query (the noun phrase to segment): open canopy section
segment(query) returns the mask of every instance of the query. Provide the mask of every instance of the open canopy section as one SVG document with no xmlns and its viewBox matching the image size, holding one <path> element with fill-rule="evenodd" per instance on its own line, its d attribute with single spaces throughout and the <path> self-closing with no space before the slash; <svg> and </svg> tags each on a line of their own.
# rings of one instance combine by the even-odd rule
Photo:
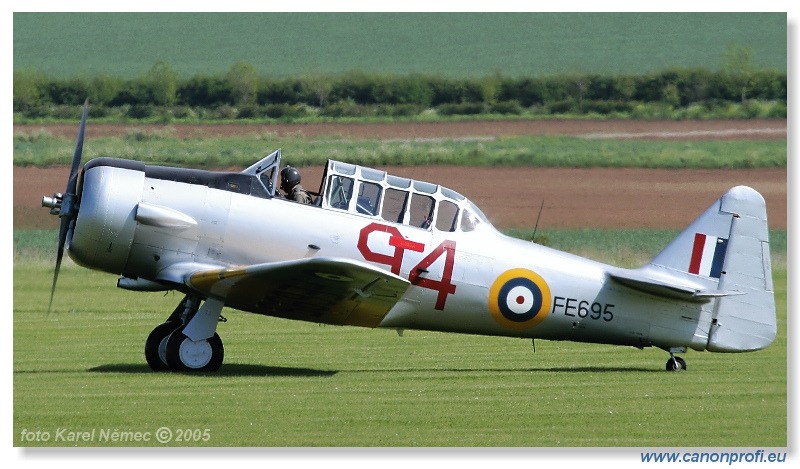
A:
<svg viewBox="0 0 800 469">
<path fill-rule="evenodd" d="M 242 171 L 243 174 L 254 176 L 258 179 L 263 187 L 270 196 L 274 196 L 277 185 L 277 181 L 280 168 L 281 148 L 268 155 L 249 167 Z"/>
</svg>

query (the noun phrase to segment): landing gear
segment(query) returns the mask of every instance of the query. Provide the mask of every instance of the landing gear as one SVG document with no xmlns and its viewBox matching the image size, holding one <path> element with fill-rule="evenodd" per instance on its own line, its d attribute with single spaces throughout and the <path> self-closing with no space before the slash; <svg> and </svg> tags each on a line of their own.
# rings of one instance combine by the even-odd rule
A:
<svg viewBox="0 0 800 469">
<path fill-rule="evenodd" d="M 145 342 L 145 358 L 152 371 L 197 371 L 201 372 L 218 371 L 224 359 L 224 348 L 216 329 L 223 303 L 209 298 L 200 308 L 200 298 L 194 295 L 187 295 L 164 323 L 153 329 Z"/>
<path fill-rule="evenodd" d="M 148 364 L 153 371 L 167 371 L 170 369 L 166 357 L 166 348 L 167 340 L 172 333 L 181 326 L 180 322 L 165 322 L 156 327 L 149 335 L 145 344 L 145 357 Z"/>
<path fill-rule="evenodd" d="M 174 371 L 198 371 L 202 372 L 217 371 L 221 366 L 224 356 L 224 348 L 219 335 L 215 332 L 211 338 L 192 340 L 183 333 L 184 326 L 171 333 L 166 343 L 166 361 L 170 369 Z"/>
<path fill-rule="evenodd" d="M 670 359 L 667 360 L 666 365 L 666 371 L 682 371 L 687 369 L 685 360 L 680 357 L 675 356 L 673 353 L 670 353 Z"/>
</svg>

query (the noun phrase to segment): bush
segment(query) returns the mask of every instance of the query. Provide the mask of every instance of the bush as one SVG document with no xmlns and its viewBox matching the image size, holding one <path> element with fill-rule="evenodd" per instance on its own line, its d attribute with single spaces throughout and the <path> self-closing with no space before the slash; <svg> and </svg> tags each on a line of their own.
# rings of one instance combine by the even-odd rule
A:
<svg viewBox="0 0 800 469">
<path fill-rule="evenodd" d="M 674 117 L 673 109 L 672 106 L 659 102 L 653 103 L 639 103 L 633 106 L 631 113 L 631 117 L 637 119 L 670 119 Z"/>
<path fill-rule="evenodd" d="M 543 79 L 526 77 L 517 80 L 511 79 L 501 80 L 499 93 L 497 99 L 503 101 L 510 101 L 515 100 L 525 107 L 544 104 L 545 100 L 545 84 Z"/>
<path fill-rule="evenodd" d="M 291 105 L 298 104 L 321 105 L 321 100 L 318 92 L 316 92 L 311 82 L 296 78 L 289 78 L 284 80 L 274 81 L 264 81 L 258 90 L 256 99 L 259 104 L 266 105 L 288 104 Z"/>
<path fill-rule="evenodd" d="M 219 119 L 235 119 L 238 114 L 238 110 L 234 107 L 230 105 L 224 104 L 215 108 L 212 112 L 213 117 Z"/>
<path fill-rule="evenodd" d="M 55 117 L 68 120 L 80 120 L 82 113 L 82 106 L 74 105 L 60 105 L 52 108 L 52 115 Z"/>
<path fill-rule="evenodd" d="M 484 113 L 486 108 L 483 103 L 479 103 L 471 102 L 473 103 L 443 104 L 436 107 L 436 111 L 441 115 L 475 115 Z"/>
<path fill-rule="evenodd" d="M 249 119 L 261 117 L 264 115 L 263 109 L 257 106 L 253 105 L 242 105 L 238 110 L 236 118 L 241 119 Z"/>
<path fill-rule="evenodd" d="M 458 104 L 468 102 L 479 102 L 483 101 L 483 93 L 481 84 L 473 80 L 467 79 L 458 79 L 428 78 L 427 84 L 431 92 L 430 106 L 438 106 L 442 104 Z"/>
<path fill-rule="evenodd" d="M 272 104 L 264 107 L 264 112 L 266 116 L 275 119 L 286 117 L 289 112 L 291 105 L 287 104 Z"/>
<path fill-rule="evenodd" d="M 786 101 L 787 97 L 787 79 L 786 74 L 781 74 L 774 70 L 760 70 L 753 73 L 749 80 L 750 90 L 747 97 L 767 101 Z"/>
<path fill-rule="evenodd" d="M 372 92 L 370 98 L 370 102 L 374 103 L 396 105 L 401 104 L 410 104 L 419 105 L 425 107 L 429 106 L 433 97 L 433 92 L 422 77 L 408 76 L 406 77 L 390 77 L 376 80 L 372 88 Z"/>
<path fill-rule="evenodd" d="M 43 100 L 44 92 L 47 82 L 47 78 L 43 75 L 31 69 L 21 69 L 13 71 L 13 108 L 14 112 L 26 112 L 32 108 L 40 106 L 44 104 Z"/>
<path fill-rule="evenodd" d="M 319 108 L 320 115 L 332 117 L 414 116 L 433 108 L 440 115 L 474 115 L 488 112 L 497 114 L 518 115 L 526 112 L 532 115 L 564 114 L 623 115 L 645 118 L 668 118 L 676 116 L 699 116 L 704 108 L 718 116 L 739 117 L 784 116 L 786 112 L 787 73 L 752 67 L 730 67 L 718 72 L 701 69 L 670 68 L 637 76 L 572 74 L 555 76 L 510 78 L 497 74 L 481 78 L 451 78 L 421 75 L 400 76 L 372 74 L 355 71 L 336 76 L 311 76 L 271 79 L 256 76 L 252 66 L 242 62 L 236 64 L 225 77 L 197 75 L 181 80 L 169 64 L 159 62 L 142 76 L 128 80 L 104 75 L 91 78 L 49 78 L 33 70 L 14 70 L 14 112 L 29 118 L 70 118 L 73 106 L 79 106 L 89 97 L 94 117 L 118 115 L 135 119 L 159 117 L 163 120 L 181 119 L 288 118 L 313 116 Z"/>
<path fill-rule="evenodd" d="M 94 104 L 89 106 L 88 113 L 88 117 L 93 118 L 103 118 L 112 115 L 112 110 L 106 106 L 99 104 Z"/>
<path fill-rule="evenodd" d="M 783 102 L 772 102 L 772 104 L 764 117 L 769 118 L 787 118 L 787 105 Z"/>
<path fill-rule="evenodd" d="M 633 110 L 635 103 L 629 101 L 615 100 L 604 101 L 600 100 L 583 101 L 583 113 L 595 113 L 605 115 L 619 113 L 628 113 Z"/>
<path fill-rule="evenodd" d="M 169 108 L 171 114 L 174 118 L 181 119 L 193 119 L 197 118 L 197 114 L 193 108 L 189 106 L 181 105 L 173 106 Z"/>
<path fill-rule="evenodd" d="M 786 116 L 787 109 L 785 104 L 772 101 L 761 101 L 749 100 L 742 106 L 744 115 L 750 118 L 785 118 Z"/>
<path fill-rule="evenodd" d="M 151 93 L 151 90 L 143 83 L 138 81 L 134 81 L 128 83 L 111 101 L 109 104 L 113 106 L 129 105 L 134 106 L 134 105 L 151 106 L 155 104 L 155 100 Z"/>
<path fill-rule="evenodd" d="M 679 119 L 690 120 L 696 120 L 705 118 L 709 113 L 708 107 L 700 103 L 693 103 L 677 111 L 676 117 Z"/>
<path fill-rule="evenodd" d="M 231 90 L 228 88 L 226 80 L 222 77 L 197 76 L 193 77 L 179 84 L 176 91 L 177 103 L 190 106 L 211 108 L 224 103 L 232 104 Z"/>
<path fill-rule="evenodd" d="M 310 108 L 302 104 L 272 104 L 270 105 L 264 106 L 264 113 L 267 117 L 275 119 L 288 118 L 286 119 L 295 118 L 300 118 L 312 116 L 314 114 Z"/>
<path fill-rule="evenodd" d="M 155 107 L 151 105 L 145 104 L 134 104 L 129 107 L 127 112 L 127 116 L 134 119 L 141 119 L 148 118 L 154 115 Z"/>
<path fill-rule="evenodd" d="M 372 104 L 374 95 L 373 90 L 375 80 L 362 72 L 352 72 L 340 77 L 333 82 L 329 96 L 329 103 L 350 102 L 357 104 Z"/>
<path fill-rule="evenodd" d="M 80 78 L 73 78 L 69 79 L 55 79 L 50 81 L 47 87 L 47 94 L 49 101 L 57 105 L 82 105 L 90 94 L 90 85 L 87 79 Z"/>
<path fill-rule="evenodd" d="M 523 112 L 523 108 L 518 101 L 514 100 L 506 101 L 498 102 L 489 106 L 489 112 L 497 114 L 512 115 L 518 115 Z"/>
<path fill-rule="evenodd" d="M 375 115 L 379 116 L 400 117 L 417 116 L 427 109 L 426 107 L 414 104 L 404 104 L 390 105 L 383 104 L 375 106 L 374 111 Z"/>
<path fill-rule="evenodd" d="M 19 110 L 24 117 L 33 119 L 50 117 L 54 115 L 53 106 L 49 105 L 40 104 L 38 105 L 27 106 Z M 15 105 L 15 111 L 17 110 Z"/>
<path fill-rule="evenodd" d="M 577 112 L 578 106 L 574 100 L 570 99 L 565 99 L 567 100 L 563 100 L 550 103 L 547 107 L 550 114 L 565 114 Z"/>
</svg>

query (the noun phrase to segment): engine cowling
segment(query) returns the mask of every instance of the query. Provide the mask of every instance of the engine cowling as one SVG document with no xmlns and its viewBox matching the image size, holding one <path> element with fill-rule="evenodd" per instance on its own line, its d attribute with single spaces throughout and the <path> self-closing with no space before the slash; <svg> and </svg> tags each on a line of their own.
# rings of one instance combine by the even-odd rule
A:
<svg viewBox="0 0 800 469">
<path fill-rule="evenodd" d="M 70 257 L 77 263 L 86 267 L 116 274 L 122 273 L 129 257 L 136 227 L 135 215 L 137 206 L 141 200 L 145 177 L 144 164 L 125 160 L 125 164 L 119 164 L 117 159 L 99 158 L 89 162 L 84 166 L 80 199 L 80 207 L 73 231 L 67 247 Z"/>
</svg>

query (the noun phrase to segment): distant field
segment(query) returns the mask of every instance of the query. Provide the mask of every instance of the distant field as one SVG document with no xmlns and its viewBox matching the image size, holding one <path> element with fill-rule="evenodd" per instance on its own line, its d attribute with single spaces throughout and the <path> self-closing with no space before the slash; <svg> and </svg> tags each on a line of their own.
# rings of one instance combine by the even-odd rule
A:
<svg viewBox="0 0 800 469">
<path fill-rule="evenodd" d="M 481 77 L 501 73 L 512 76 L 575 73 L 640 73 L 672 67 L 703 67 L 714 70 L 720 68 L 720 59 L 730 45 L 752 49 L 754 65 L 785 71 L 787 67 L 787 17 L 785 13 L 356 13 L 14 13 L 14 68 L 32 68 L 54 77 L 107 74 L 129 78 L 141 75 L 158 61 L 165 61 L 183 76 L 224 74 L 237 60 L 252 63 L 259 74 L 276 77 L 310 74 L 337 74 L 352 70 L 405 75 L 419 73 L 459 77 Z"/>
<path fill-rule="evenodd" d="M 324 165 L 329 158 L 367 166 L 390 165 L 427 165 L 442 164 L 468 166 L 599 167 L 680 168 L 768 168 L 785 167 L 787 163 L 786 140 L 715 140 L 693 141 L 599 139 L 564 136 L 538 136 L 482 137 L 447 139 L 429 139 L 355 140 L 334 135 L 311 138 L 299 135 L 281 137 L 270 133 L 214 138 L 176 138 L 167 126 L 163 130 L 151 132 L 132 129 L 124 136 L 92 138 L 84 153 L 84 161 L 100 156 L 111 156 L 142 161 L 151 164 L 163 164 L 207 168 L 236 166 L 247 167 L 264 153 L 280 147 L 293 166 Z M 13 163 L 20 166 L 44 166 L 69 163 L 75 138 L 56 138 L 44 130 L 15 136 Z"/>
<path fill-rule="evenodd" d="M 318 187 L 325 158 L 382 167 L 393 174 L 442 184 L 464 194 L 481 207 L 499 228 L 530 227 L 542 200 L 546 203 L 541 227 L 682 228 L 728 188 L 745 183 L 763 193 L 770 208 L 770 227 L 786 228 L 787 154 L 785 120 L 773 121 L 644 121 L 550 121 L 510 122 L 500 126 L 498 122 L 378 124 L 263 126 L 138 126 L 89 125 L 83 160 L 98 156 L 126 157 L 150 163 L 233 169 L 246 167 L 276 148 L 283 148 L 283 163 L 301 167 L 308 187 Z M 55 219 L 40 207 L 41 195 L 64 189 L 65 168 L 74 148 L 75 124 L 63 126 L 15 126 L 14 153 L 14 225 L 18 228 L 46 228 L 54 226 Z M 498 195 L 498 186 L 515 195 L 512 201 Z M 761 135 L 761 130 L 778 132 Z"/>
</svg>

